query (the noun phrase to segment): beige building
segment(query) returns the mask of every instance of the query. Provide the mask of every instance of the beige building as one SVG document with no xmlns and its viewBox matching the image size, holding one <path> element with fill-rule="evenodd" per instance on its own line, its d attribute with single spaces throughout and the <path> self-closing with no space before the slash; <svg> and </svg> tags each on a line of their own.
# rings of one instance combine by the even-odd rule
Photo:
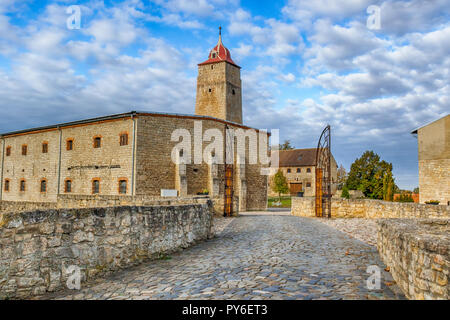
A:
<svg viewBox="0 0 450 320">
<path fill-rule="evenodd" d="M 450 114 L 431 123 L 414 130 L 411 134 L 417 134 L 418 142 L 419 178 L 419 198 L 420 204 L 430 200 L 438 200 L 443 205 L 450 205 Z"/>
<path fill-rule="evenodd" d="M 55 202 L 60 194 L 87 195 L 137 195 L 160 196 L 168 189 L 180 196 L 195 195 L 207 189 L 210 196 L 218 201 L 225 201 L 225 165 L 205 162 L 197 163 L 177 163 L 172 160 L 174 151 L 176 159 L 183 158 L 185 154 L 203 153 L 210 142 L 202 142 L 206 129 L 213 129 L 224 134 L 226 129 L 253 129 L 242 124 L 242 105 L 240 69 L 231 59 L 230 54 L 219 39 L 217 46 L 211 50 L 208 60 L 199 65 L 196 111 L 196 115 L 169 114 L 149 112 L 132 112 L 73 122 L 8 133 L 0 135 L 1 183 L 0 199 L 6 201 Z M 267 200 L 267 176 L 261 175 L 262 164 L 236 164 L 236 155 L 230 171 L 231 177 L 227 186 L 234 201 L 239 203 L 240 210 L 265 209 Z M 174 132 L 177 128 L 186 131 L 192 139 L 189 148 L 176 149 L 180 140 L 172 141 Z M 250 151 L 257 152 L 246 145 L 246 159 Z M 200 150 L 195 141 L 196 137 L 200 142 Z M 214 150 L 210 156 L 215 157 Z"/>
<path fill-rule="evenodd" d="M 316 152 L 317 148 L 310 148 L 308 149 L 279 150 L 279 167 L 288 181 L 290 195 L 296 196 L 299 192 L 303 192 L 303 196 L 308 197 L 315 196 Z M 332 155 L 331 160 L 332 194 L 336 193 L 337 169 L 337 163 Z M 271 173 L 269 179 L 269 185 L 268 192 L 269 196 L 278 196 L 272 189 L 272 178 L 278 170 L 275 168 L 270 168 Z M 274 163 L 274 155 L 272 155 L 272 163 Z"/>
</svg>

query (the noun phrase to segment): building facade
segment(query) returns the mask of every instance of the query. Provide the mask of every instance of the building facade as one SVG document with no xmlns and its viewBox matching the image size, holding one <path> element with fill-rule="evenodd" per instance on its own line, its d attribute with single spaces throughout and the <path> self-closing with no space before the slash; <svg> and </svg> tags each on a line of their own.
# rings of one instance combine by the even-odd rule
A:
<svg viewBox="0 0 450 320">
<path fill-rule="evenodd" d="M 308 149 L 303 149 L 281 150 L 277 151 L 279 158 L 279 168 L 283 173 L 287 180 L 289 188 L 289 195 L 296 196 L 300 191 L 306 197 L 311 197 L 315 196 L 316 188 L 315 189 L 316 171 L 316 148 L 310 148 Z M 332 155 L 331 160 L 332 194 L 335 194 L 336 190 L 337 172 L 337 163 Z M 278 194 L 272 190 L 273 181 L 271 180 L 278 170 L 275 168 L 271 168 L 270 171 L 268 194 L 270 196 L 278 196 Z M 272 155 L 272 163 L 274 160 L 274 155 Z"/>
<path fill-rule="evenodd" d="M 210 142 L 203 142 L 207 130 L 212 129 L 225 134 L 225 130 L 258 130 L 242 125 L 242 100 L 240 88 L 240 69 L 231 59 L 230 54 L 219 38 L 219 43 L 211 52 L 208 60 L 199 65 L 196 114 L 189 115 L 143 112 L 132 112 L 14 132 L 0 135 L 1 183 L 1 200 L 12 201 L 55 202 L 60 194 L 87 195 L 145 195 L 157 197 L 162 195 L 162 189 L 176 190 L 178 196 L 196 195 L 207 190 L 210 196 L 219 200 L 224 196 L 225 165 L 217 162 L 172 161 L 186 158 L 182 154 L 204 153 Z M 260 174 L 264 165 L 244 163 L 239 165 L 235 152 L 232 173 L 232 194 L 239 202 L 239 210 L 265 209 L 267 200 L 267 176 Z M 181 139 L 174 139 L 174 133 L 181 130 L 191 136 L 188 147 L 182 148 L 177 147 Z M 256 152 L 250 145 L 246 145 L 246 160 L 250 152 Z M 215 159 L 214 150 L 210 156 Z M 200 141 L 200 146 L 194 141 Z"/>
<path fill-rule="evenodd" d="M 418 144 L 419 180 L 419 200 L 421 204 L 431 200 L 437 200 L 442 205 L 450 205 L 450 114 L 429 124 L 416 129 L 411 133 L 417 134 Z"/>
</svg>

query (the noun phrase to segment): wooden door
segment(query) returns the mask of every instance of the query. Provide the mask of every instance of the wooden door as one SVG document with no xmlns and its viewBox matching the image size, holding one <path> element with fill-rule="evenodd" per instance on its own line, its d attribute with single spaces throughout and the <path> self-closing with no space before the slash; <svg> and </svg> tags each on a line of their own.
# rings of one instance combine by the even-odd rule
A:
<svg viewBox="0 0 450 320">
<path fill-rule="evenodd" d="M 232 216 L 233 212 L 233 166 L 231 165 L 226 165 L 225 170 L 225 180 L 224 201 L 224 216 L 228 217 Z"/>
<path fill-rule="evenodd" d="M 302 192 L 302 183 L 290 183 L 290 194 L 293 196 L 297 196 L 298 191 L 299 192 Z"/>
</svg>

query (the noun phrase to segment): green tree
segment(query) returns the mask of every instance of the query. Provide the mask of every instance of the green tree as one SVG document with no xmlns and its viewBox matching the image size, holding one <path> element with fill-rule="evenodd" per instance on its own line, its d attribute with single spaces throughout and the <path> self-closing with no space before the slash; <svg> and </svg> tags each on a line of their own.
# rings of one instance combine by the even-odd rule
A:
<svg viewBox="0 0 450 320">
<path fill-rule="evenodd" d="M 390 171 L 388 171 L 384 173 L 383 182 L 383 200 L 388 201 L 393 201 L 394 189 L 394 180 L 392 176 L 392 172 Z"/>
<path fill-rule="evenodd" d="M 350 169 L 345 185 L 350 190 L 359 190 L 363 192 L 366 197 L 374 199 L 383 199 L 384 191 L 383 187 L 384 185 L 383 181 L 386 173 L 388 172 L 392 173 L 392 164 L 380 159 L 379 155 L 378 155 L 372 151 L 365 151 L 361 157 L 355 160 Z M 392 177 L 392 187 L 394 191 L 399 188 L 395 184 Z M 389 182 L 386 182 L 386 188 L 387 188 Z"/>
<path fill-rule="evenodd" d="M 285 140 L 284 143 L 279 145 L 279 150 L 291 150 L 295 148 L 290 144 L 290 140 Z"/>
<path fill-rule="evenodd" d="M 418 194 L 419 192 L 419 187 L 415 187 L 417 188 L 414 188 L 413 193 L 414 193 Z"/>
<path fill-rule="evenodd" d="M 284 176 L 282 171 L 279 169 L 273 178 L 272 190 L 277 193 L 278 193 L 279 197 L 279 201 L 281 202 L 281 194 L 285 194 L 289 192 L 289 188 L 288 186 L 286 177 Z"/>
<path fill-rule="evenodd" d="M 349 191 L 347 187 L 345 185 L 342 189 L 341 197 L 344 198 L 349 199 L 350 197 Z"/>
</svg>

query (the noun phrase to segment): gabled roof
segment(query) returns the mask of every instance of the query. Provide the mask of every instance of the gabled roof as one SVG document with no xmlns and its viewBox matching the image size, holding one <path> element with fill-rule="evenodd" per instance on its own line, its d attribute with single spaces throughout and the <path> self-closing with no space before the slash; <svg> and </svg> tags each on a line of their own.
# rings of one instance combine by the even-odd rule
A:
<svg viewBox="0 0 450 320">
<path fill-rule="evenodd" d="M 310 166 L 315 166 L 316 162 L 316 148 L 310 148 L 306 149 L 301 149 L 283 150 L 279 150 L 279 167 L 287 167 Z M 271 159 L 273 163 L 273 157 L 274 155 L 272 151 Z M 278 151 L 273 151 L 276 152 Z"/>
<path fill-rule="evenodd" d="M 447 114 L 447 115 L 438 119 L 436 119 L 430 122 L 426 123 L 415 129 L 410 133 L 412 134 L 417 134 L 420 129 L 429 125 L 433 123 L 442 119 L 450 116 L 450 114 Z"/>
</svg>

